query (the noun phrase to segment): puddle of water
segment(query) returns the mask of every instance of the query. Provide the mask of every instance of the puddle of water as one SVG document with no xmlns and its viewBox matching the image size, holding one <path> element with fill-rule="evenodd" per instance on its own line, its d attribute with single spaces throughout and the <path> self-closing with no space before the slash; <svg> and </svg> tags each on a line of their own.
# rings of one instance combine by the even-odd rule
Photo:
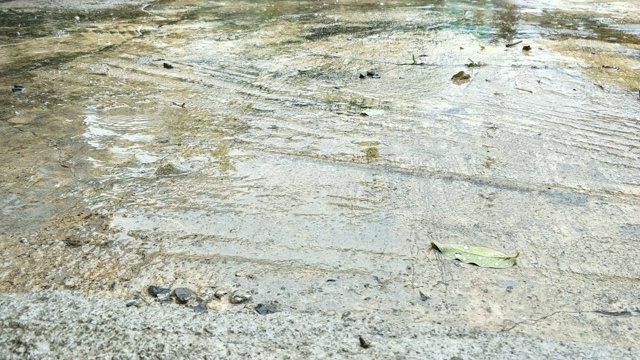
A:
<svg viewBox="0 0 640 360">
<path fill-rule="evenodd" d="M 434 320 L 435 316 L 410 304 L 415 288 L 440 286 L 439 267 L 425 259 L 429 233 L 449 242 L 473 243 L 522 253 L 522 266 L 504 276 L 451 265 L 447 277 L 459 281 L 438 298 L 451 306 L 437 321 L 485 326 L 478 299 L 488 299 L 506 311 L 491 321 L 496 330 L 503 320 L 522 316 L 503 296 L 472 285 L 493 289 L 494 275 L 544 284 L 531 292 L 545 304 L 549 294 L 561 293 L 566 303 L 574 303 L 566 287 L 590 296 L 604 289 L 579 286 L 591 275 L 615 279 L 613 288 L 624 288 L 638 273 L 631 265 L 638 255 L 623 249 L 632 247 L 638 209 L 640 152 L 637 99 L 629 93 L 637 78 L 636 26 L 625 18 L 611 18 L 609 13 L 575 16 L 577 8 L 544 11 L 527 1 L 490 1 L 346 2 L 325 5 L 317 2 L 158 2 L 107 21 L 97 13 L 70 25 L 55 16 L 27 35 L 0 49 L 0 59 L 10 59 L 0 72 L 29 80 L 27 93 L 0 97 L 4 119 L 25 116 L 27 108 L 76 104 L 81 115 L 65 119 L 82 130 L 68 136 L 17 120 L 2 125 L 15 146 L 19 133 L 43 134 L 56 141 L 44 141 L 57 171 L 46 173 L 53 183 L 62 179 L 77 185 L 66 193 L 91 211 L 62 217 L 60 232 L 50 236 L 67 244 L 49 270 L 45 261 L 36 270 L 47 275 L 23 281 L 37 287 L 69 275 L 87 279 L 78 288 L 105 290 L 114 281 L 129 284 L 118 296 L 126 296 L 156 282 L 182 281 L 202 288 L 215 283 L 250 285 L 264 294 L 290 288 L 290 306 L 341 311 L 347 302 L 324 302 L 307 287 L 339 272 L 346 285 L 339 289 L 359 308 L 374 309 L 364 298 L 376 298 L 378 309 L 401 309 Z M 363 280 L 374 275 L 396 280 L 392 296 L 381 288 L 361 290 Z M 27 49 L 40 44 L 54 47 L 60 56 L 46 66 L 33 65 L 49 57 Z M 2 212 L 15 214 L 28 192 L 15 191 Z M 233 274 L 237 268 L 262 275 L 266 281 L 257 284 Z M 450 78 L 461 70 L 471 75 L 467 82 L 453 82 Z M 612 244 L 613 255 L 605 258 L 598 251 Z M 527 42 L 507 49 L 504 44 L 521 38 Z M 571 285 L 553 281 L 572 273 Z M 74 41 L 84 45 L 81 54 L 70 48 Z M 1 26 L 3 30 L 17 26 L 14 18 Z M 88 253 L 86 260 L 77 260 L 79 250 Z M 540 306 L 533 300 L 524 300 L 531 309 Z M 96 259 L 110 268 L 101 271 Z M 18 156 L 17 149 L 2 156 Z M 62 259 L 76 259 L 60 267 Z M 16 49 L 25 52 L 13 60 Z M 548 327 L 549 334 L 562 325 Z"/>
<path fill-rule="evenodd" d="M 109 117 L 106 121 L 95 114 L 87 114 L 85 118 L 85 123 L 87 131 L 84 136 L 88 139 L 89 144 L 99 149 L 113 148 L 113 142 L 125 141 L 138 144 L 154 141 L 154 135 L 144 133 L 148 128 L 149 119 L 142 117 Z"/>
</svg>

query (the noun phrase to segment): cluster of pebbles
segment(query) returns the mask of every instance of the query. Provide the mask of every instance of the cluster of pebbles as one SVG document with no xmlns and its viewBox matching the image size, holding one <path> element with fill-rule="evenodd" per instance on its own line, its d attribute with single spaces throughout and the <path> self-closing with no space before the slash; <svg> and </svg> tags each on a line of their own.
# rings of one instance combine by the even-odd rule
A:
<svg viewBox="0 0 640 360">
<path fill-rule="evenodd" d="M 230 303 L 235 305 L 249 303 L 252 301 L 252 295 L 246 292 L 238 290 L 232 292 L 224 289 L 217 289 L 213 295 L 214 298 L 204 299 L 188 288 L 183 287 L 179 287 L 172 290 L 168 287 L 157 286 L 153 285 L 148 287 L 147 291 L 149 295 L 155 298 L 161 303 L 175 303 L 186 306 L 197 312 L 203 312 L 210 308 L 206 305 L 211 301 L 221 301 L 227 298 Z M 273 313 L 277 311 L 276 305 L 271 303 L 259 304 L 254 307 L 255 311 L 262 315 Z"/>
</svg>

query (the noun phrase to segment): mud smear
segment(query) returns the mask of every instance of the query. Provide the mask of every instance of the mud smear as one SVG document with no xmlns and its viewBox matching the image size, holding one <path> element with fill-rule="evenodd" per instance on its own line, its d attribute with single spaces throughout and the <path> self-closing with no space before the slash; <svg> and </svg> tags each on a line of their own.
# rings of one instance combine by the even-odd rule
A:
<svg viewBox="0 0 640 360">
<path fill-rule="evenodd" d="M 331 313 L 388 311 L 405 313 L 412 319 L 585 342 L 630 346 L 639 335 L 627 318 L 598 317 L 586 310 L 637 308 L 637 295 L 627 290 L 637 285 L 637 226 L 640 154 L 637 93 L 630 93 L 638 63 L 632 34 L 618 26 L 621 42 L 595 37 L 584 39 L 570 27 L 560 39 L 548 30 L 564 23 L 550 14 L 531 17 L 532 8 L 510 1 L 493 1 L 485 6 L 463 1 L 377 2 L 343 2 L 326 6 L 313 2 L 160 2 L 146 5 L 88 12 L 75 21 L 74 8 L 32 23 L 24 22 L 28 9 L 0 14 L 6 35 L 21 24 L 35 28 L 0 47 L 3 93 L 0 97 L 2 231 L 1 291 L 22 292 L 46 289 L 73 289 L 114 297 L 140 296 L 149 285 L 186 286 L 201 294 L 220 288 L 251 290 L 257 302 L 279 301 L 284 310 Z M 443 277 L 439 263 L 427 258 L 428 236 L 454 243 L 469 243 L 523 253 L 516 268 L 501 272 L 451 264 Z M 533 47 L 529 53 L 504 44 L 523 38 Z M 461 70 L 470 74 L 469 81 L 457 84 L 450 78 Z M 597 61 L 586 62 L 586 46 L 596 50 Z M 233 310 L 235 305 L 219 302 L 216 310 Z M 14 83 L 25 87 L 25 92 L 11 93 Z M 430 295 L 428 304 L 419 299 L 419 290 Z M 560 308 L 567 312 L 546 318 Z"/>
</svg>

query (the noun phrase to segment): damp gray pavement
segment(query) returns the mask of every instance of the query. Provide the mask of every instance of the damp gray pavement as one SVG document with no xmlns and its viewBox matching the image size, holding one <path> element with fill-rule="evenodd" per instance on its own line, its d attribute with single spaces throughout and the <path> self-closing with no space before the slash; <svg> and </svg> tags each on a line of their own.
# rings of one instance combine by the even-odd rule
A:
<svg viewBox="0 0 640 360">
<path fill-rule="evenodd" d="M 54 1 L 13 1 L 0 1 L 0 348 L 1 358 L 426 358 L 443 359 L 640 358 L 640 141 L 640 5 L 634 1 L 546 0 L 441 1 Z M 495 270 L 450 261 L 429 250 L 431 241 L 483 246 L 519 256 L 516 267 Z"/>
</svg>

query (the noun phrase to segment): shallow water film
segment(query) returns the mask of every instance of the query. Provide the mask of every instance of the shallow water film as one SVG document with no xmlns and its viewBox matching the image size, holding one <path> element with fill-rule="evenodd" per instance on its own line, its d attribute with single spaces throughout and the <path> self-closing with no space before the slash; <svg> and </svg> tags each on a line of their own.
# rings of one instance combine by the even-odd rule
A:
<svg viewBox="0 0 640 360">
<path fill-rule="evenodd" d="M 272 310 L 364 318 L 377 313 L 404 313 L 408 322 L 428 322 L 638 350 L 640 294 L 640 56 L 640 5 L 634 0 L 611 1 L 495 0 L 487 1 L 163 1 L 131 3 L 33 5 L 30 1 L 0 1 L 0 249 L 0 292 L 13 293 L 64 289 L 135 301 L 141 306 L 162 306 L 148 287 L 189 288 L 197 299 L 194 311 L 255 311 L 257 304 L 271 304 Z M 429 250 L 431 241 L 475 245 L 520 255 L 513 269 L 485 269 L 437 257 Z M 235 301 L 233 295 L 241 293 L 251 298 Z"/>
</svg>

